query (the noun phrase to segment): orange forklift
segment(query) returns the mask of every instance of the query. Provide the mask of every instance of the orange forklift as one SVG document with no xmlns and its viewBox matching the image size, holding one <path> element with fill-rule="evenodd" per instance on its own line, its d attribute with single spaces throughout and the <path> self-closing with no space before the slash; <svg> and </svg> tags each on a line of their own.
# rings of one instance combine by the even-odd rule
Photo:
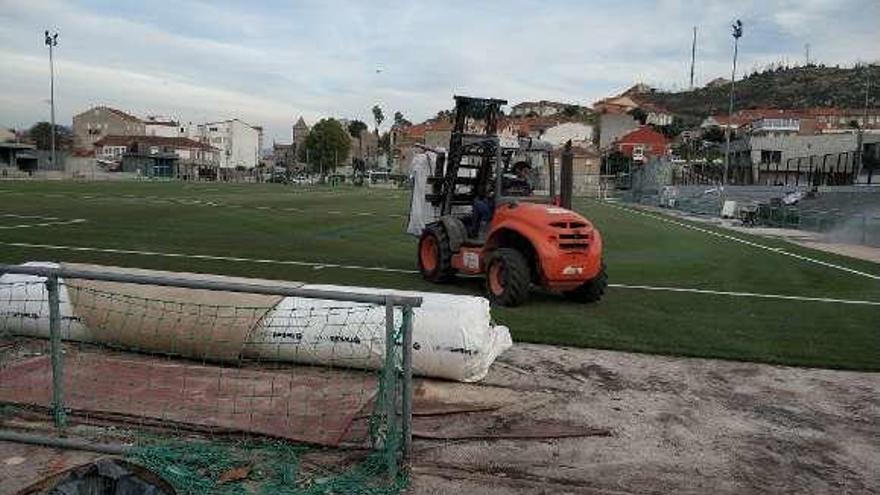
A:
<svg viewBox="0 0 880 495">
<path fill-rule="evenodd" d="M 436 220 L 426 225 L 420 237 L 418 248 L 418 265 L 423 278 L 433 282 L 447 282 L 457 274 L 485 275 L 486 292 L 492 304 L 515 307 L 527 301 L 533 285 L 580 302 L 595 302 L 602 298 L 607 286 L 606 268 L 602 256 L 602 236 L 587 218 L 571 210 L 572 182 L 572 162 L 569 143 L 562 155 L 559 197 L 555 193 L 554 160 L 551 147 L 527 138 L 518 138 L 512 143 L 498 135 L 498 120 L 504 100 L 456 96 L 453 128 L 447 153 L 436 151 L 438 155 L 427 181 L 426 201 L 433 209 Z M 534 195 L 522 172 L 529 169 L 539 156 L 549 171 L 549 190 L 547 196 Z"/>
</svg>

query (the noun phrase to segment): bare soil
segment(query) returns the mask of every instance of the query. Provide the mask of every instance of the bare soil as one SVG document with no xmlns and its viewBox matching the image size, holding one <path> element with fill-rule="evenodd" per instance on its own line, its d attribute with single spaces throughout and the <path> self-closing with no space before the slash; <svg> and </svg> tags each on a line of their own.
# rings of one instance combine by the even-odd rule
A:
<svg viewBox="0 0 880 495">
<path fill-rule="evenodd" d="M 524 344 L 517 344 L 497 360 L 484 382 L 473 384 L 421 379 L 416 382 L 411 494 L 482 494 L 757 493 L 880 493 L 880 373 L 852 372 Z M 9 493 L 35 480 L 93 458 L 97 455 L 0 442 L 0 493 Z M 99 427 L 83 424 L 72 428 L 68 433 L 101 442 L 129 443 L 131 434 L 125 427 Z M 4 427 L 51 432 L 43 414 L 37 423 L 25 417 L 10 417 Z M 2 358 L 23 357 L 36 351 L 25 344 L 0 348 Z M 344 450 L 328 457 L 303 459 L 303 469 L 331 464 Z"/>
<path fill-rule="evenodd" d="M 572 493 L 880 493 L 880 374 L 786 367 L 727 361 L 656 356 L 618 352 L 518 344 L 499 359 L 484 382 L 477 386 L 425 380 L 422 385 L 434 396 L 473 397 L 473 389 L 484 389 L 482 400 L 501 406 L 492 413 L 498 426 L 515 424 L 518 429 L 549 424 L 581 425 L 581 430 L 608 433 L 554 439 L 552 430 L 545 438 L 510 439 L 493 435 L 490 427 L 485 438 L 452 440 L 415 439 L 411 494 L 483 493 L 487 494 Z M 448 425 L 469 421 L 467 416 L 447 415 L 444 419 Z"/>
</svg>

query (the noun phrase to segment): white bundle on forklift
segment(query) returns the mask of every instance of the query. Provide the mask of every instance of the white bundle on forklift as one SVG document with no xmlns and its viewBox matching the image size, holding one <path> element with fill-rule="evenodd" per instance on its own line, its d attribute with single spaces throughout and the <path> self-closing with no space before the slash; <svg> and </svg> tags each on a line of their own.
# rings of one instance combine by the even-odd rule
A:
<svg viewBox="0 0 880 495">
<path fill-rule="evenodd" d="M 153 352 L 163 352 L 219 361 L 233 361 L 241 357 L 263 360 L 375 369 L 382 367 L 385 356 L 386 310 L 384 306 L 336 300 L 278 296 L 267 305 L 264 315 L 251 321 L 246 319 L 224 322 L 225 337 L 218 339 L 216 326 L 203 322 L 208 328 L 193 328 L 178 317 L 165 319 L 165 324 L 186 328 L 158 325 L 146 333 L 143 328 L 144 316 L 154 309 L 147 306 L 124 307 L 127 318 L 113 321 L 113 329 L 107 317 L 124 312 L 110 306 L 131 297 L 90 297 L 85 305 L 85 294 L 69 294 L 80 280 L 61 281 L 59 293 L 62 338 Z M 482 379 L 496 358 L 513 344 L 508 329 L 491 323 L 489 303 L 483 297 L 328 285 L 305 285 L 304 289 L 350 292 L 368 294 L 420 296 L 424 299 L 421 307 L 413 309 L 413 371 L 418 375 L 470 382 Z M 49 337 L 49 308 L 45 277 L 4 273 L 0 278 L 0 333 L 45 338 Z M 205 291 L 190 289 L 175 289 L 181 304 L 193 304 Z M 126 284 L 112 282 L 92 282 L 88 291 L 114 293 Z M 251 303 L 236 303 L 241 294 L 216 292 L 223 304 L 232 307 L 252 307 Z M 160 286 L 143 285 L 128 288 L 143 296 L 161 290 L 166 300 L 170 291 Z M 394 330 L 398 339 L 403 314 L 397 306 L 394 312 Z M 28 266 L 59 266 L 51 263 L 27 263 Z M 220 281 L 225 277 L 209 277 Z M 215 341 L 203 336 L 213 336 Z"/>
</svg>

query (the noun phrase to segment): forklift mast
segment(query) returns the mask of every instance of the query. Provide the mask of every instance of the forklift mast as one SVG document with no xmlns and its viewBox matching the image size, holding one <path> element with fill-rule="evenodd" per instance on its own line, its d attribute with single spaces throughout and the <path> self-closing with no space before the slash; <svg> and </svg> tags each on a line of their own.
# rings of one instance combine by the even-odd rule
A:
<svg viewBox="0 0 880 495">
<path fill-rule="evenodd" d="M 459 96 L 455 96 L 455 104 L 454 124 L 443 171 L 443 160 L 439 160 L 433 177 L 429 178 L 431 191 L 426 198 L 432 205 L 440 208 L 440 215 L 451 215 L 454 206 L 463 205 L 471 206 L 476 198 L 487 195 L 493 188 L 492 180 L 500 155 L 498 132 L 498 118 L 501 112 L 501 106 L 507 104 L 506 100 Z M 468 123 L 483 123 L 482 132 L 469 132 Z"/>
</svg>

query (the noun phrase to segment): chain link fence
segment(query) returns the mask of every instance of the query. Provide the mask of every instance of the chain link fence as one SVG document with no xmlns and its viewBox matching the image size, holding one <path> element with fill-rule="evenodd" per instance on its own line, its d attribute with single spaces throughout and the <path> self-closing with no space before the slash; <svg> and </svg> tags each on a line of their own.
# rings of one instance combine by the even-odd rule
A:
<svg viewBox="0 0 880 495">
<path fill-rule="evenodd" d="M 611 194 L 629 202 L 672 209 L 693 215 L 708 217 L 720 217 L 723 201 L 735 201 L 737 208 L 732 220 L 743 220 L 746 225 L 799 230 L 811 233 L 814 241 L 880 247 L 880 189 L 861 186 L 814 186 L 813 178 L 827 179 L 832 169 L 816 167 L 810 171 L 810 180 L 797 181 L 793 179 L 774 185 L 743 185 L 729 184 L 722 187 L 720 181 L 721 174 L 717 166 L 675 163 L 664 160 L 653 160 L 641 165 L 634 166 L 621 178 L 619 174 L 614 185 L 609 181 L 609 190 L 617 189 Z M 788 177 L 783 167 L 780 177 Z"/>
<path fill-rule="evenodd" d="M 118 453 L 163 477 L 180 493 L 397 493 L 405 484 L 405 466 L 410 446 L 412 387 L 412 309 L 422 303 L 419 298 L 309 289 L 293 284 L 257 283 L 244 279 L 166 276 L 133 271 L 78 269 L 54 266 L 0 266 L 0 401 L 2 405 L 0 438 L 54 445 L 64 436 L 78 437 L 85 445 Z M 42 436 L 8 428 L 19 417 L 51 421 L 56 435 Z"/>
</svg>

